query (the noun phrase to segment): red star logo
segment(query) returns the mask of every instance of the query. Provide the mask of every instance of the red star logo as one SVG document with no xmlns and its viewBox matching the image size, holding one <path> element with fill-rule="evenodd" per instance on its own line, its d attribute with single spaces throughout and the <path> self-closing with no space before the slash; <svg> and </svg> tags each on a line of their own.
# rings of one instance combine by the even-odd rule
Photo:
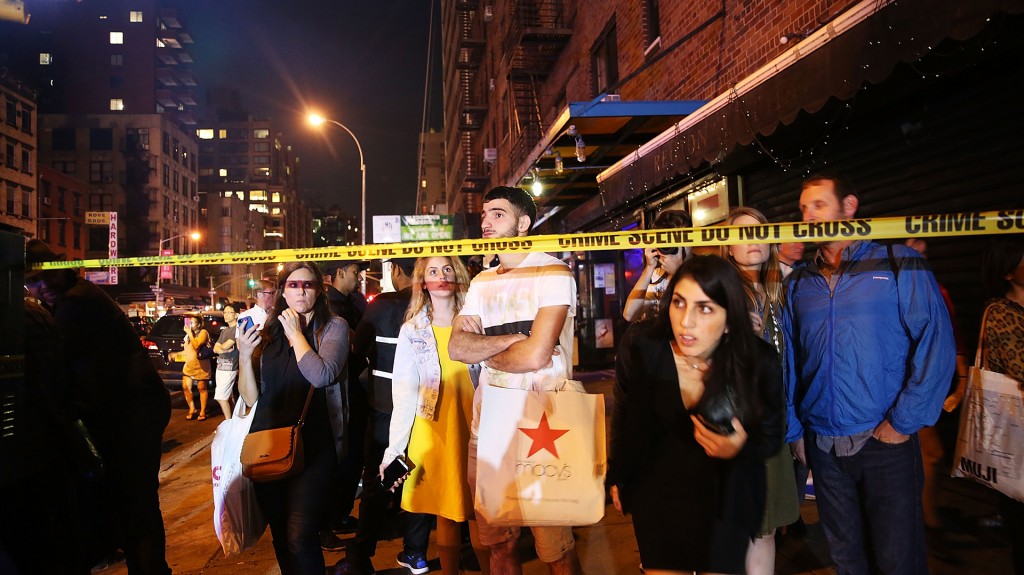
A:
<svg viewBox="0 0 1024 575">
<path fill-rule="evenodd" d="M 531 438 L 533 442 L 527 457 L 530 457 L 542 449 L 546 449 L 558 459 L 557 449 L 554 441 L 569 431 L 568 429 L 560 430 L 554 430 L 550 428 L 547 419 L 546 413 L 544 413 L 536 429 L 527 428 L 520 428 L 518 429 Z"/>
</svg>

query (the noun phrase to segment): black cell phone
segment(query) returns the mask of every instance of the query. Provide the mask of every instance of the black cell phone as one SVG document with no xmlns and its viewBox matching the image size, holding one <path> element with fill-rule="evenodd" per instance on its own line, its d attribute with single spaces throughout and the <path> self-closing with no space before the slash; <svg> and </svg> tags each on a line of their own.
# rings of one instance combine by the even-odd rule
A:
<svg viewBox="0 0 1024 575">
<path fill-rule="evenodd" d="M 249 316 L 245 316 L 239 320 L 238 324 L 240 328 L 242 333 L 246 333 L 244 332 L 253 326 L 253 319 Z"/>
<path fill-rule="evenodd" d="M 383 476 L 381 480 L 381 484 L 384 489 L 390 491 L 392 487 L 398 480 L 408 474 L 416 465 L 406 461 L 400 457 L 392 461 L 384 471 Z"/>
</svg>

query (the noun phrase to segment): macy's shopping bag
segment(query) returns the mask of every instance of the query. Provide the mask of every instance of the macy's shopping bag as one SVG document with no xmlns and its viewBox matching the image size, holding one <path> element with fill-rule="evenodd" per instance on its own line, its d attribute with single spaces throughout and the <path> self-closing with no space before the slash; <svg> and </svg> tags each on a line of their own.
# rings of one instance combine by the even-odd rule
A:
<svg viewBox="0 0 1024 575">
<path fill-rule="evenodd" d="M 1004 375 L 975 366 L 970 368 L 968 385 L 961 416 L 952 476 L 970 479 L 987 486 L 1019 501 L 1024 501 L 1024 400 L 1019 382 Z"/>
<path fill-rule="evenodd" d="M 567 380 L 561 391 L 528 391 L 484 385 L 478 437 L 475 510 L 491 524 L 504 526 L 589 525 L 597 522 L 603 517 L 605 506 L 604 480 L 606 473 L 605 405 L 603 395 L 584 393 L 581 383 Z"/>
<path fill-rule="evenodd" d="M 266 524 L 259 510 L 252 481 L 243 475 L 240 457 L 243 442 L 248 435 L 256 405 L 246 415 L 244 401 L 238 400 L 233 417 L 219 424 L 211 446 L 211 458 L 214 510 L 214 527 L 226 557 L 235 555 L 255 545 L 265 530 Z"/>
</svg>

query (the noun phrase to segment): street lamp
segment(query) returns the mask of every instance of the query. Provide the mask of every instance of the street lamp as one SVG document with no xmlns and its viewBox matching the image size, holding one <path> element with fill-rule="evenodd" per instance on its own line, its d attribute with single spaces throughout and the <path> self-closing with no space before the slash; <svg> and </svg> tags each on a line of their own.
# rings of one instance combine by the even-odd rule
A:
<svg viewBox="0 0 1024 575">
<path fill-rule="evenodd" d="M 366 246 L 366 174 L 364 158 L 360 143 L 353 132 L 349 128 L 337 121 L 323 117 L 317 114 L 308 114 L 307 121 L 312 125 L 319 126 L 326 122 L 333 124 L 343 129 L 352 137 L 356 144 L 360 159 L 361 181 L 361 217 L 360 226 L 361 244 Z"/>
<path fill-rule="evenodd" d="M 164 244 L 178 238 L 189 236 L 193 241 L 197 241 L 201 238 L 201 234 L 197 231 L 193 231 L 185 234 L 180 234 L 161 240 L 158 245 L 158 255 L 162 255 Z M 158 298 L 161 290 L 160 286 L 161 282 L 161 275 L 160 265 L 158 268 L 156 282 L 154 291 Z"/>
</svg>

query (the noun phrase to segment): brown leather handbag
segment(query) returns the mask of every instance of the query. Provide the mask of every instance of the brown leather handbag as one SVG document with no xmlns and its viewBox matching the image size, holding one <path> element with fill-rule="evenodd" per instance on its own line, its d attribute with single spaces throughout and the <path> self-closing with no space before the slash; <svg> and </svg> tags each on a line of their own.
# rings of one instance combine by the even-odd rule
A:
<svg viewBox="0 0 1024 575">
<path fill-rule="evenodd" d="M 289 427 L 274 428 L 266 430 L 253 432 L 247 435 L 243 443 L 240 457 L 243 475 L 255 482 L 267 482 L 279 480 L 294 476 L 304 469 L 303 446 L 301 431 L 315 388 L 311 385 L 305 404 L 297 424 Z"/>
</svg>

